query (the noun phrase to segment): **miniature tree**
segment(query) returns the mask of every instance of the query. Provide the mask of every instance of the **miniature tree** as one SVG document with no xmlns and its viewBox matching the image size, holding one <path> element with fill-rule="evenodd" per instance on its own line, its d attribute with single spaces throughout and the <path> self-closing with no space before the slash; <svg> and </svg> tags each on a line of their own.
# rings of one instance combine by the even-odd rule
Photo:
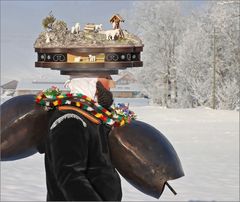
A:
<svg viewBox="0 0 240 202">
<path fill-rule="evenodd" d="M 51 26 L 52 30 L 59 31 L 66 31 L 67 30 L 67 26 L 66 22 L 65 22 L 61 20 L 57 20 L 52 24 L 52 28 Z"/>
<path fill-rule="evenodd" d="M 52 29 L 52 26 L 56 19 L 51 13 L 50 11 L 49 15 L 50 16 L 48 16 L 42 20 L 42 24 L 45 30 L 46 29 Z"/>
</svg>

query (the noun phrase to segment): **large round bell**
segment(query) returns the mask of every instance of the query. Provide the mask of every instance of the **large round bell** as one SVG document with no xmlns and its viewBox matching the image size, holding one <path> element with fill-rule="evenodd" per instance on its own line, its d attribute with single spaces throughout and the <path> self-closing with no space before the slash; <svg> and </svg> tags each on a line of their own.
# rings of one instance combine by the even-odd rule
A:
<svg viewBox="0 0 240 202">
<path fill-rule="evenodd" d="M 50 115 L 48 112 L 44 111 L 42 107 L 34 103 L 35 95 L 23 95 L 21 96 L 14 97 L 7 101 L 2 104 L 0 113 L 1 121 L 1 160 L 14 160 L 27 157 L 37 152 L 36 146 L 42 141 L 43 137 L 47 135 L 48 127 L 48 122 Z"/>
<path fill-rule="evenodd" d="M 131 123 L 121 127 L 115 128 L 109 135 L 110 146 L 113 163 L 122 176 L 130 183 L 142 192 L 153 197 L 158 198 L 160 197 L 166 184 L 171 188 L 166 181 L 181 178 L 184 174 L 180 161 L 176 152 L 171 144 L 161 132 L 148 124 L 140 121 L 132 121 Z"/>
</svg>

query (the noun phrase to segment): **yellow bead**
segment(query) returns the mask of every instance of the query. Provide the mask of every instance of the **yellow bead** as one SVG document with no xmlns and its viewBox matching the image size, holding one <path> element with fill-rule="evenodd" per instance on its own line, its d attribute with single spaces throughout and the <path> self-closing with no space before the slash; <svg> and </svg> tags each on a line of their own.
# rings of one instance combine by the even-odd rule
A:
<svg viewBox="0 0 240 202">
<path fill-rule="evenodd" d="M 102 114 L 98 113 L 95 115 L 97 118 L 100 118 Z"/>
<path fill-rule="evenodd" d="M 125 122 L 123 119 L 120 123 L 120 126 L 122 126 L 126 123 Z"/>
<path fill-rule="evenodd" d="M 54 101 L 53 104 L 55 106 L 57 106 L 58 105 L 58 101 Z"/>
<path fill-rule="evenodd" d="M 86 98 L 87 101 L 91 101 L 91 98 L 87 97 Z"/>
<path fill-rule="evenodd" d="M 112 114 L 108 111 L 106 111 L 106 114 L 109 116 Z"/>
</svg>

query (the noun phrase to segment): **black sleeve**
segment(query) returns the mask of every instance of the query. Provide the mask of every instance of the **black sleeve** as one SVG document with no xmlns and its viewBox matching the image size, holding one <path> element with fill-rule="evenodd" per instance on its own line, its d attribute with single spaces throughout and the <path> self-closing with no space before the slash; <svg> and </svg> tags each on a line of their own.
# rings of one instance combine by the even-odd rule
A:
<svg viewBox="0 0 240 202">
<path fill-rule="evenodd" d="M 83 125 L 82 121 L 74 118 L 66 119 L 53 128 L 50 134 L 50 152 L 52 157 L 53 171 L 55 174 L 58 183 L 67 201 L 89 201 L 102 200 L 100 196 L 96 192 L 85 175 L 88 155 L 88 135 Z"/>
</svg>

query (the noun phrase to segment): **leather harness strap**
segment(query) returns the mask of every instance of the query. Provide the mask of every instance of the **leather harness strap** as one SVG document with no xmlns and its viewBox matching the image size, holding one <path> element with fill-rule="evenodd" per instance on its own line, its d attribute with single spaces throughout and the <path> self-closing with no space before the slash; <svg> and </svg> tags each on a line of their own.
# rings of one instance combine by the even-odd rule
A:
<svg viewBox="0 0 240 202">
<path fill-rule="evenodd" d="M 100 124 L 101 122 L 100 120 L 87 113 L 87 112 L 79 108 L 72 106 L 60 106 L 57 108 L 61 111 L 66 110 L 71 110 L 76 111 L 92 122 L 96 124 Z"/>
</svg>

